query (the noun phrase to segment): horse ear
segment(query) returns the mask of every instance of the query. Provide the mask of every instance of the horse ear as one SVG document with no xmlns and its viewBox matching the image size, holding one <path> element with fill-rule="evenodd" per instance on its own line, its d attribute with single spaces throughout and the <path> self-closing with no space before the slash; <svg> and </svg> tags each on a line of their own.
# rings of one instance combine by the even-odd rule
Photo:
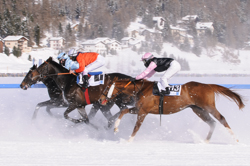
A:
<svg viewBox="0 0 250 166">
<path fill-rule="evenodd" d="M 50 62 L 52 61 L 52 57 L 50 57 L 45 61 Z"/>
</svg>

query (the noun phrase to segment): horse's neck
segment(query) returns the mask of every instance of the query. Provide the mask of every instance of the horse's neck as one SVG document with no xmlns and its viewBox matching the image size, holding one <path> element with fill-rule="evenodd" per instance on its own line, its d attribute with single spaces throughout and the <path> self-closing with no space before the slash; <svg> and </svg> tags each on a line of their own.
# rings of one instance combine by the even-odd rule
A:
<svg viewBox="0 0 250 166">
<path fill-rule="evenodd" d="M 151 82 L 147 81 L 143 82 L 139 81 L 141 82 L 136 82 L 135 84 L 131 83 L 128 87 L 129 88 L 125 88 L 129 93 L 133 93 L 140 94 L 140 92 L 144 93 L 146 91 L 153 88 L 154 82 Z"/>
<path fill-rule="evenodd" d="M 56 66 L 52 64 L 51 63 L 50 68 L 48 74 L 55 74 L 54 76 L 52 76 L 52 78 L 60 89 L 63 91 L 64 91 L 66 87 L 70 84 L 72 84 L 75 79 L 74 80 L 74 76 L 69 74 L 65 75 L 56 75 L 57 74 L 60 73 L 64 73 L 66 72 L 60 69 Z"/>
</svg>

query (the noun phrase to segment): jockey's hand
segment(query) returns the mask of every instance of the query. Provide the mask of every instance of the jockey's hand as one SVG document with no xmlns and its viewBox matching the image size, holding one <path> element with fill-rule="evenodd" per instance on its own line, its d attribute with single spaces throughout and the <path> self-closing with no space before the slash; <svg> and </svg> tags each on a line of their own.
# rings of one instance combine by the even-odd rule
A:
<svg viewBox="0 0 250 166">
<path fill-rule="evenodd" d="M 74 70 L 69 70 L 69 73 L 72 74 L 74 73 Z"/>
<path fill-rule="evenodd" d="M 131 77 L 130 80 L 132 82 L 136 81 L 136 78 Z"/>
</svg>

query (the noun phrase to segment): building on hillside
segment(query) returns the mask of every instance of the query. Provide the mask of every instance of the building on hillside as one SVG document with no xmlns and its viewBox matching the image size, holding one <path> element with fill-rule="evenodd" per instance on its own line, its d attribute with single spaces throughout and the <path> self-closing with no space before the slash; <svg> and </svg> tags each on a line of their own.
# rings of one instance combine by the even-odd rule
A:
<svg viewBox="0 0 250 166">
<path fill-rule="evenodd" d="M 111 51 L 118 51 L 122 49 L 122 44 L 119 42 L 113 39 L 111 39 L 107 37 L 100 37 L 92 40 L 88 40 L 84 42 L 81 44 L 83 47 L 84 51 L 91 52 L 97 52 L 101 54 L 105 54 L 110 52 Z"/>
<path fill-rule="evenodd" d="M 185 42 L 186 39 L 191 47 L 194 46 L 194 41 L 193 36 L 187 34 L 185 35 L 180 34 L 179 37 L 179 42 L 180 44 L 184 44 Z"/>
<path fill-rule="evenodd" d="M 124 39 L 123 37 L 121 41 L 122 45 L 122 48 L 126 48 L 133 47 L 135 46 L 137 49 L 141 47 L 142 45 L 142 40 L 133 38 L 134 37 L 124 37 Z"/>
<path fill-rule="evenodd" d="M 155 28 L 158 28 L 156 29 L 160 30 L 164 29 L 164 27 L 166 20 L 162 17 L 153 17 L 153 20 L 155 24 Z"/>
<path fill-rule="evenodd" d="M 142 35 L 144 36 L 146 41 L 157 39 L 158 40 L 162 40 L 162 35 L 161 37 L 162 33 L 162 32 L 158 30 L 154 29 L 145 29 L 142 31 Z"/>
<path fill-rule="evenodd" d="M 107 48 L 105 43 L 99 40 L 88 40 L 86 41 L 81 44 L 84 50 L 84 52 L 96 52 L 105 56 L 107 52 Z"/>
<path fill-rule="evenodd" d="M 137 40 L 130 41 L 129 46 L 133 48 L 136 47 L 134 48 L 138 49 L 142 47 L 142 40 L 136 39 Z"/>
<path fill-rule="evenodd" d="M 64 48 L 66 42 L 64 38 L 62 37 L 52 37 L 48 39 L 49 41 L 49 47 L 56 50 L 60 50 Z"/>
<path fill-rule="evenodd" d="M 110 42 L 106 43 L 107 46 L 109 51 L 113 50 L 114 51 L 120 51 L 122 48 L 122 44 L 119 42 L 115 40 L 111 40 Z"/>
<path fill-rule="evenodd" d="M 135 40 L 135 38 L 131 37 L 125 37 L 121 39 L 121 43 L 123 48 L 128 48 L 129 47 L 131 42 Z"/>
<path fill-rule="evenodd" d="M 196 25 L 197 36 L 201 36 L 205 34 L 206 30 L 210 30 L 212 34 L 214 31 L 213 22 L 197 22 Z"/>
<path fill-rule="evenodd" d="M 21 49 L 23 53 L 24 52 L 29 52 L 33 49 L 30 47 L 28 47 L 28 43 L 29 39 L 23 36 L 8 36 L 2 40 L 4 41 L 6 47 L 10 48 L 8 49 L 13 49 L 14 45 L 17 48 Z"/>
<path fill-rule="evenodd" d="M 98 38 L 93 39 L 96 41 L 100 41 L 104 43 L 105 44 L 107 44 L 111 42 L 113 40 L 107 37 L 100 37 Z"/>
<path fill-rule="evenodd" d="M 182 17 L 182 21 L 185 22 L 190 23 L 191 22 L 195 22 L 195 23 L 199 21 L 199 19 L 198 15 L 187 15 L 184 17 Z"/>
<path fill-rule="evenodd" d="M 187 29 L 181 28 L 177 26 L 174 26 L 170 25 L 170 29 L 171 33 L 172 36 L 175 41 L 178 41 L 179 44 L 184 44 L 185 40 L 187 39 L 190 45 L 193 46 L 194 44 L 193 36 L 192 36 L 187 33 Z"/>
<path fill-rule="evenodd" d="M 181 35 L 183 35 L 183 36 L 187 35 L 187 30 L 178 26 L 176 26 L 170 25 L 170 30 L 171 34 L 173 37 Z"/>
<path fill-rule="evenodd" d="M 3 40 L 0 36 L 0 53 L 3 53 Z"/>
<path fill-rule="evenodd" d="M 79 23 L 74 23 L 76 24 L 71 25 L 71 29 L 75 31 L 78 31 Z"/>
</svg>

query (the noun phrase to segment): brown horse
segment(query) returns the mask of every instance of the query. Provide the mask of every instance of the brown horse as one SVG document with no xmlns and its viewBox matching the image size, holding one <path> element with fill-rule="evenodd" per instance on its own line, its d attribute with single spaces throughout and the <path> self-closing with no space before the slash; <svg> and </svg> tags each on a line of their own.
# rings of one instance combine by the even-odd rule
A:
<svg viewBox="0 0 250 166">
<path fill-rule="evenodd" d="M 210 129 L 208 134 L 206 140 L 209 141 L 213 133 L 215 126 L 215 122 L 210 115 L 212 115 L 233 134 L 233 133 L 225 118 L 221 115 L 215 106 L 215 94 L 220 94 L 234 100 L 240 109 L 244 108 L 244 104 L 240 95 L 234 92 L 228 88 L 214 84 L 206 84 L 195 82 L 189 82 L 181 86 L 183 87 L 180 96 L 165 96 L 163 100 L 163 114 L 171 114 L 179 112 L 183 110 L 188 107 L 192 109 L 194 113 L 210 126 Z M 136 81 L 132 83 L 127 80 L 119 81 L 114 80 L 114 88 L 110 88 L 108 93 L 108 88 L 100 98 L 100 102 L 104 105 L 107 101 L 115 99 L 117 94 L 122 93 L 129 94 L 134 96 L 136 101 L 135 107 L 128 109 L 123 110 L 118 118 L 115 123 L 115 132 L 117 132 L 120 121 L 124 114 L 129 113 L 134 114 L 138 114 L 136 123 L 132 134 L 129 141 L 133 141 L 134 138 L 145 118 L 149 113 L 154 114 L 159 114 L 159 102 L 160 96 L 156 96 L 152 94 L 154 82 L 144 80 Z"/>
<path fill-rule="evenodd" d="M 114 76 L 120 79 L 126 78 L 130 78 L 132 77 L 119 73 L 105 74 L 105 78 L 104 85 L 92 86 L 88 87 L 89 97 L 88 99 L 81 88 L 76 82 L 76 75 L 70 74 L 68 70 L 56 62 L 54 62 L 51 57 L 48 59 L 36 69 L 29 72 L 29 74 L 25 80 L 20 86 L 25 88 L 27 84 L 30 85 L 42 80 L 47 77 L 51 78 L 60 90 L 68 104 L 66 111 L 64 113 L 64 117 L 69 120 L 75 123 L 85 122 L 87 124 L 94 126 L 93 124 L 89 123 L 89 119 L 87 114 L 85 110 L 85 106 L 89 104 L 97 104 L 100 96 L 110 80 L 113 80 Z M 129 96 L 123 95 L 119 95 L 116 101 L 108 103 L 111 104 L 105 108 L 106 112 L 111 114 L 109 109 L 115 104 L 122 109 L 126 108 L 126 104 L 132 104 L 133 102 Z M 79 119 L 70 118 L 69 113 L 75 110 L 76 108 L 82 117 Z M 115 118 L 121 113 L 119 112 L 113 116 L 108 118 L 109 120 L 109 126 L 111 126 Z M 97 110 L 100 108 L 98 106 Z"/>
</svg>

